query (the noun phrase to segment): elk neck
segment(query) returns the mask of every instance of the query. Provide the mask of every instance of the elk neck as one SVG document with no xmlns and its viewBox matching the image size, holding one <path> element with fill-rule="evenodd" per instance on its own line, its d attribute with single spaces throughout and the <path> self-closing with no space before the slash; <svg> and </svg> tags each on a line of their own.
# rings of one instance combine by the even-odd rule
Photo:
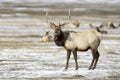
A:
<svg viewBox="0 0 120 80">
<path fill-rule="evenodd" d="M 63 46 L 64 48 L 64 45 L 68 37 L 70 32 L 68 31 L 64 31 L 64 33 L 61 29 L 60 31 L 60 35 L 56 37 L 58 38 L 56 39 L 54 39 L 55 44 L 58 46 Z"/>
</svg>

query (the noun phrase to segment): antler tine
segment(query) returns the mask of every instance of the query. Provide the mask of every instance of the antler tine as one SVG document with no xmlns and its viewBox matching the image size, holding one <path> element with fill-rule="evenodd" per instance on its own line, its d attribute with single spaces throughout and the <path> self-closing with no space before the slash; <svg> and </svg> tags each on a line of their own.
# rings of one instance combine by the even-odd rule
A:
<svg viewBox="0 0 120 80">
<path fill-rule="evenodd" d="M 64 25 L 68 24 L 70 22 L 71 18 L 71 11 L 69 7 L 68 14 L 68 21 L 65 22 Z"/>
<path fill-rule="evenodd" d="M 70 22 L 65 22 L 62 24 L 59 23 L 59 26 L 63 26 L 68 24 Z"/>
<path fill-rule="evenodd" d="M 48 24 L 48 11 L 46 9 L 46 21 Z"/>
<path fill-rule="evenodd" d="M 59 26 L 61 26 L 60 22 L 59 21 Z"/>
<path fill-rule="evenodd" d="M 46 22 L 51 24 L 55 25 L 54 22 L 52 22 L 48 21 L 48 11 L 46 9 Z"/>
<path fill-rule="evenodd" d="M 49 23 L 54 24 L 54 22 L 52 22 L 48 21 L 48 11 L 46 11 L 46 22 Z"/>
<path fill-rule="evenodd" d="M 71 11 L 69 7 L 68 14 L 68 21 L 72 20 L 71 19 L 71 12 L 70 14 Z"/>
<path fill-rule="evenodd" d="M 55 24 L 56 23 L 52 22 L 49 21 L 50 24 L 55 25 Z"/>
<path fill-rule="evenodd" d="M 59 23 L 59 26 L 63 26 L 68 24 L 69 23 L 71 18 L 70 9 L 68 11 L 68 21 L 67 21 L 62 24 Z"/>
</svg>

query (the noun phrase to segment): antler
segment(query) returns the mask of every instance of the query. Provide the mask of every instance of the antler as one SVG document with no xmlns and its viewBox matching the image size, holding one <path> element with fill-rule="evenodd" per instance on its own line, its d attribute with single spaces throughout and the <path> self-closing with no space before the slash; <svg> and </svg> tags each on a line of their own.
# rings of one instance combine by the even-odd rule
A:
<svg viewBox="0 0 120 80">
<path fill-rule="evenodd" d="M 69 8 L 68 15 L 68 19 L 69 23 L 71 19 L 71 13 L 69 12 L 71 12 Z"/>
<path fill-rule="evenodd" d="M 56 25 L 52 22 L 48 21 L 48 11 L 46 11 L 46 23 L 48 23 L 51 28 L 53 24 L 54 26 Z"/>
<path fill-rule="evenodd" d="M 59 27 L 67 25 L 70 21 L 71 17 L 70 12 L 70 8 L 68 11 L 68 21 L 64 22 L 63 24 L 59 23 L 58 27 L 59 25 Z M 46 21 L 50 26 L 52 29 L 54 25 L 54 27 L 58 26 L 54 24 L 56 23 L 48 21 L 48 12 L 46 10 Z"/>
<path fill-rule="evenodd" d="M 67 21 L 62 24 L 59 22 L 59 26 L 63 26 L 67 25 L 70 21 L 71 18 L 70 9 L 68 11 L 68 21 Z"/>
<path fill-rule="evenodd" d="M 48 11 L 46 11 L 46 21 L 48 24 Z"/>
<path fill-rule="evenodd" d="M 64 22 L 63 24 L 59 23 L 59 26 L 64 26 L 68 24 L 70 22 Z"/>
</svg>

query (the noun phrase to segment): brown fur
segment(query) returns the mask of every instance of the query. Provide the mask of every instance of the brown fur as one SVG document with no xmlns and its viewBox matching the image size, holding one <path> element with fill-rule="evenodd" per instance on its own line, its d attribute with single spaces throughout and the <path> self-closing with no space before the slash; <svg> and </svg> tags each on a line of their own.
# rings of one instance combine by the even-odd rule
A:
<svg viewBox="0 0 120 80">
<path fill-rule="evenodd" d="M 88 30 L 80 33 L 76 32 L 67 31 L 63 31 L 61 30 L 61 26 L 58 26 L 54 24 L 54 42 L 57 44 L 55 45 L 62 46 L 66 49 L 67 53 L 67 57 L 66 68 L 64 69 L 68 69 L 68 68 L 69 61 L 70 57 L 72 51 L 73 53 L 76 65 L 76 70 L 78 69 L 77 58 L 77 51 L 86 51 L 90 49 L 91 49 L 92 54 L 93 58 L 93 59 L 89 68 L 90 69 L 95 69 L 96 67 L 97 62 L 99 57 L 98 47 L 100 43 L 101 39 L 101 34 L 95 29 Z"/>
</svg>

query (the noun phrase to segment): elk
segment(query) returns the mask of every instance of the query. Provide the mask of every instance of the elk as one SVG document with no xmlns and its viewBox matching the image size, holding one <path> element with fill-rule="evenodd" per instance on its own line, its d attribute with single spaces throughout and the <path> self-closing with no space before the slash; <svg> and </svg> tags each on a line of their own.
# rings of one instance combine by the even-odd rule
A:
<svg viewBox="0 0 120 80">
<path fill-rule="evenodd" d="M 107 22 L 109 23 L 104 23 L 100 25 L 100 28 L 102 28 L 106 26 L 107 27 L 113 29 L 118 28 L 112 23 L 114 22 Z"/>
<path fill-rule="evenodd" d="M 100 30 L 100 29 L 102 25 L 102 24 L 98 27 L 99 26 L 95 27 L 91 24 L 89 24 L 90 27 L 94 29 L 95 29 L 102 34 L 107 34 L 108 32 L 104 30 Z"/>
<path fill-rule="evenodd" d="M 65 48 L 67 52 L 67 58 L 66 65 L 65 69 L 68 69 L 69 65 L 69 61 L 71 54 L 72 51 L 74 58 L 76 66 L 76 68 L 74 69 L 78 70 L 77 54 L 77 51 L 86 51 L 90 49 L 92 54 L 92 60 L 91 64 L 88 69 L 90 70 L 90 69 L 94 70 L 95 69 L 100 55 L 98 49 L 99 46 L 101 41 L 101 34 L 98 30 L 94 29 L 89 30 L 82 32 L 67 31 L 63 31 L 62 29 L 65 25 L 69 24 L 69 20 L 67 21 L 62 24 L 56 25 L 56 24 L 52 22 L 48 22 L 53 26 L 51 27 L 54 31 L 54 41 L 57 46 L 61 46 Z"/>
<path fill-rule="evenodd" d="M 49 32 L 46 32 L 44 36 L 42 38 L 42 42 L 47 42 L 52 41 L 52 37 L 50 36 Z"/>
<path fill-rule="evenodd" d="M 76 27 L 76 28 L 80 26 L 80 24 L 78 20 L 74 22 L 71 23 Z"/>
</svg>

